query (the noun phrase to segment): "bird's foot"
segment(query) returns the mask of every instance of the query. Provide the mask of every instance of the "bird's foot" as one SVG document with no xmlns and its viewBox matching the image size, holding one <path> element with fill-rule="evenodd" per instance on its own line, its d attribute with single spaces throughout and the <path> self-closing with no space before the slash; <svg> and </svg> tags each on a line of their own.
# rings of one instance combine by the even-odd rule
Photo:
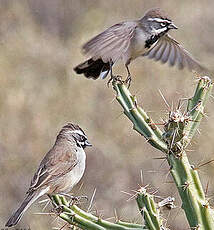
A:
<svg viewBox="0 0 214 230">
<path fill-rule="evenodd" d="M 55 204 L 53 209 L 51 209 L 51 212 L 59 215 L 64 211 L 64 209 L 63 205 L 57 205 Z"/>
<path fill-rule="evenodd" d="M 124 80 L 125 85 L 126 83 L 128 88 L 129 88 L 132 80 L 131 75 L 128 75 L 125 81 Z"/>
<path fill-rule="evenodd" d="M 117 82 L 118 83 L 123 84 L 122 76 L 118 75 L 114 77 L 113 82 Z"/>
<path fill-rule="evenodd" d="M 80 203 L 81 199 L 85 199 L 88 200 L 88 197 L 86 196 L 74 196 L 70 194 L 64 193 L 60 193 L 60 195 L 62 195 L 70 199 L 69 202 L 69 206 L 71 206 L 76 203 Z"/>
<path fill-rule="evenodd" d="M 69 203 L 69 207 L 74 205 L 75 204 L 79 204 L 81 201 L 83 199 L 87 201 L 88 201 L 88 197 L 86 196 L 71 196 L 70 199 Z"/>
<path fill-rule="evenodd" d="M 108 89 L 110 84 L 110 83 L 114 81 L 115 76 L 111 75 L 111 76 L 107 83 Z"/>
<path fill-rule="evenodd" d="M 108 80 L 107 85 L 109 88 L 109 84 L 112 82 L 113 83 L 114 82 L 118 82 L 122 84 L 123 83 L 122 78 L 122 77 L 118 75 L 116 76 L 110 76 L 112 77 Z"/>
</svg>

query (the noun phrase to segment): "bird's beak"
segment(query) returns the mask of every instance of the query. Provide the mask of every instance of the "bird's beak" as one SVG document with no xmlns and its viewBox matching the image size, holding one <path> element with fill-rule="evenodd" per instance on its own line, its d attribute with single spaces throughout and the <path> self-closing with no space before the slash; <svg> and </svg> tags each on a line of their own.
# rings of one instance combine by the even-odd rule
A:
<svg viewBox="0 0 214 230">
<path fill-rule="evenodd" d="M 174 23 L 170 23 L 172 24 L 168 25 L 168 28 L 171 29 L 178 29 L 178 28 Z"/>
<path fill-rule="evenodd" d="M 87 146 L 92 146 L 92 145 L 87 139 L 85 142 L 86 147 Z"/>
</svg>

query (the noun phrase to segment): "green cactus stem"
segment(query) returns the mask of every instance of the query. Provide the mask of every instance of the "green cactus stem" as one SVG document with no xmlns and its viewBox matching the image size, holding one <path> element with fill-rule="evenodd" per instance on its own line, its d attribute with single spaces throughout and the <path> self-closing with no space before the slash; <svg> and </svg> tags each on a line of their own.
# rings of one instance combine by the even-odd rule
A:
<svg viewBox="0 0 214 230">
<path fill-rule="evenodd" d="M 212 91 L 213 85 L 210 79 L 210 78 L 205 76 L 200 79 L 197 86 L 194 96 L 188 100 L 187 113 L 185 113 L 189 115 L 190 119 L 193 122 L 189 122 L 186 126 L 184 130 L 185 136 L 184 141 L 185 139 L 185 147 L 189 144 L 200 124 L 201 119 L 204 117 L 204 108 L 207 101 Z"/>
<path fill-rule="evenodd" d="M 102 219 L 93 215 L 92 214 L 85 211 L 84 211 L 75 205 L 69 206 L 69 202 L 66 200 L 64 196 L 60 195 L 53 195 L 52 198 L 57 215 L 62 219 L 72 225 L 80 228 L 86 230 L 143 230 L 147 229 L 146 227 L 141 225 L 119 221 L 117 223 L 113 223 Z"/>
<path fill-rule="evenodd" d="M 125 84 L 121 83 L 121 81 L 113 81 L 113 87 L 117 94 L 116 97 L 117 101 L 120 103 L 124 110 L 124 114 L 131 120 L 134 126 L 134 129 L 146 138 L 150 144 L 154 146 L 156 148 L 166 153 L 168 152 L 167 144 L 165 142 L 162 137 L 162 131 L 154 124 L 152 120 L 146 113 L 142 108 L 137 105 L 137 102 L 135 97 L 131 95 Z"/>
<path fill-rule="evenodd" d="M 182 207 L 184 210 L 191 229 L 202 230 L 214 230 L 214 215 L 202 187 L 197 170 L 190 164 L 185 151 L 186 146 L 189 144 L 197 129 L 204 114 L 204 108 L 208 98 L 209 98 L 212 88 L 211 80 L 207 77 L 201 77 L 199 81 L 193 97 L 188 100 L 187 110 L 184 114 L 179 107 L 176 111 L 171 111 L 169 115 L 169 119 L 165 124 L 163 132 L 155 125 L 143 109 L 136 103 L 136 98 L 132 96 L 126 86 L 121 81 L 113 80 L 113 88 L 116 92 L 116 98 L 124 110 L 124 114 L 130 119 L 134 126 L 134 129 L 146 138 L 151 145 L 166 154 L 166 158 L 170 167 L 170 171 L 176 185 L 182 201 Z M 160 227 L 160 223 L 153 219 L 152 219 L 150 214 L 149 217 L 152 222 L 154 227 L 149 229 L 158 229 L 157 226 Z"/>
<path fill-rule="evenodd" d="M 142 187 L 142 188 L 138 190 L 137 196 L 136 200 L 140 211 L 144 219 L 145 224 L 148 229 L 151 230 L 160 230 L 164 229 L 163 224 L 163 220 L 161 216 L 160 215 L 160 210 L 154 200 L 154 196 L 148 193 L 147 194 L 146 188 Z"/>
</svg>

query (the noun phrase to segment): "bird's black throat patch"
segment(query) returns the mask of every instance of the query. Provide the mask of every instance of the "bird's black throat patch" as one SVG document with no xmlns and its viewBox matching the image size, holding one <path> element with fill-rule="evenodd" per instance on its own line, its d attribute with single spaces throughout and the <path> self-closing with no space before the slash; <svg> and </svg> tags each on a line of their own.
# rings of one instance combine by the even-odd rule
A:
<svg viewBox="0 0 214 230">
<path fill-rule="evenodd" d="M 145 48 L 149 48 L 148 49 L 160 38 L 166 34 L 169 30 L 169 28 L 167 28 L 167 30 L 160 33 L 161 34 L 155 35 L 149 36 L 151 37 L 147 40 L 146 40 L 145 44 Z"/>
<path fill-rule="evenodd" d="M 145 44 L 145 48 L 149 48 L 148 49 L 160 38 L 160 35 L 153 35 L 147 40 L 146 40 Z"/>
</svg>

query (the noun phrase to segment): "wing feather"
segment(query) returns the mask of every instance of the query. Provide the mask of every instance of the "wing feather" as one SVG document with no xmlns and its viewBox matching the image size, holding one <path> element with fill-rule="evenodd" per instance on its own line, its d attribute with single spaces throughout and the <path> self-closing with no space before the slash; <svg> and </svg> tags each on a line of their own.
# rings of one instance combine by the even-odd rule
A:
<svg viewBox="0 0 214 230">
<path fill-rule="evenodd" d="M 28 192 L 35 190 L 41 187 L 46 184 L 47 184 L 56 179 L 66 174 L 72 170 L 77 164 L 78 163 L 77 159 L 76 154 L 72 154 L 70 150 L 60 153 L 58 151 L 57 155 L 55 154 L 50 154 L 53 149 L 48 152 L 46 156 L 41 163 L 31 182 L 30 188 L 29 188 Z M 53 156 L 48 158 L 47 156 Z"/>
<path fill-rule="evenodd" d="M 190 53 L 175 40 L 170 36 L 167 34 L 162 37 L 159 40 L 156 45 L 143 55 L 156 60 L 154 61 L 159 61 L 159 60 L 163 63 L 164 63 L 168 62 L 170 66 L 172 66 L 177 65 L 179 69 L 183 69 L 185 67 L 189 69 L 191 71 L 195 71 L 199 73 L 206 73 L 209 71 L 204 67 L 196 60 L 192 57 Z"/>
<path fill-rule="evenodd" d="M 184 65 L 181 53 L 179 51 L 178 47 L 175 46 L 176 50 L 176 55 L 177 53 L 176 57 L 175 64 L 177 63 L 179 69 L 183 69 L 184 67 Z"/>
<path fill-rule="evenodd" d="M 171 45 L 171 51 L 169 57 L 169 63 L 172 67 L 175 63 L 176 55 L 176 50 L 175 46 Z"/>
<path fill-rule="evenodd" d="M 155 58 L 156 61 L 160 60 L 160 58 L 161 58 L 166 47 L 167 43 L 163 44 L 164 45 L 160 44 L 159 45 L 158 52 L 156 53 Z"/>
<path fill-rule="evenodd" d="M 123 56 L 128 49 L 130 45 L 130 42 L 134 35 L 135 31 L 135 29 L 138 24 L 137 22 L 124 22 L 114 25 L 98 35 L 93 38 L 83 46 L 83 49 L 84 53 L 89 55 L 95 60 L 99 58 L 100 58 L 105 62 L 113 61 L 114 62 L 123 57 Z"/>
<path fill-rule="evenodd" d="M 158 51 L 160 47 L 159 45 L 157 48 L 158 49 L 151 50 L 151 51 L 148 56 L 150 59 L 153 59 Z"/>
<path fill-rule="evenodd" d="M 169 60 L 168 59 L 170 52 L 170 44 L 168 41 L 165 49 L 161 58 L 161 62 L 164 63 L 165 63 Z"/>
</svg>

